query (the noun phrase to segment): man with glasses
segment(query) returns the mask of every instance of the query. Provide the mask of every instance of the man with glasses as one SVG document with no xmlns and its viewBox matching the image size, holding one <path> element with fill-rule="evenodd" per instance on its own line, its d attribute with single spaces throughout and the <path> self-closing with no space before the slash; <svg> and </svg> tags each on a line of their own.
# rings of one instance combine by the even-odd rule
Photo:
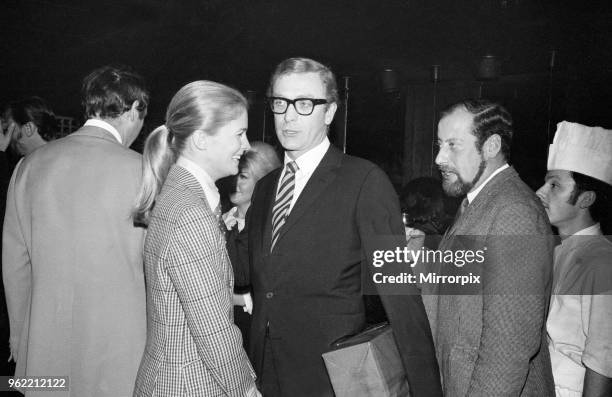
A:
<svg viewBox="0 0 612 397">
<path fill-rule="evenodd" d="M 385 173 L 375 165 L 365 160 L 345 155 L 329 143 L 327 133 L 337 108 L 338 95 L 335 77 L 329 68 L 311 59 L 293 58 L 281 62 L 273 73 L 269 89 L 270 107 L 274 115 L 277 136 L 285 151 L 284 166 L 272 172 L 257 183 L 248 217 L 250 259 L 254 304 L 250 355 L 260 379 L 261 390 L 266 397 L 283 396 L 334 396 L 321 354 L 332 349 L 332 344 L 340 338 L 360 332 L 366 326 L 366 313 L 361 283 L 367 251 L 376 237 L 386 235 L 404 236 L 398 199 Z M 421 299 L 416 289 L 412 295 L 381 296 L 386 314 L 391 323 L 413 396 L 441 396 L 438 370 L 429 326 Z"/>
</svg>

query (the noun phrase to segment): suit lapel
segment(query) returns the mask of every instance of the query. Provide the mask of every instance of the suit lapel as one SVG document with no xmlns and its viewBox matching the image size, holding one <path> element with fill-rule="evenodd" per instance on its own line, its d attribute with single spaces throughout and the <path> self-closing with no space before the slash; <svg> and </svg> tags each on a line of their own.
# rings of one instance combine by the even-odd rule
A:
<svg viewBox="0 0 612 397">
<path fill-rule="evenodd" d="M 276 247 L 283 237 L 298 221 L 306 212 L 308 209 L 317 199 L 330 185 L 336 177 L 336 172 L 341 162 L 342 157 L 342 153 L 331 144 L 329 149 L 311 176 L 297 200 L 280 232 Z M 268 223 L 272 224 L 270 219 Z"/>
<path fill-rule="evenodd" d="M 468 205 L 463 214 L 461 214 L 450 228 L 444 239 L 448 238 L 454 235 L 458 230 L 462 230 L 464 225 L 465 225 L 475 216 L 482 214 L 483 208 L 490 201 L 490 196 L 498 191 L 498 186 L 504 183 L 508 179 L 518 175 L 512 166 L 498 173 L 492 180 L 487 183 L 476 197 L 473 202 Z"/>
</svg>

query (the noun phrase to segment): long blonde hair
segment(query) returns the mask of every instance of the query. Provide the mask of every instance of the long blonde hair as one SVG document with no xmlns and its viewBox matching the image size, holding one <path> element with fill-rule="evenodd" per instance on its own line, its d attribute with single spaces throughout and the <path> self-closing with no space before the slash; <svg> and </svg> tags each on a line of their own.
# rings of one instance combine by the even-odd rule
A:
<svg viewBox="0 0 612 397">
<path fill-rule="evenodd" d="M 170 169 L 184 149 L 187 139 L 197 130 L 201 130 L 211 135 L 215 134 L 220 127 L 237 118 L 247 110 L 248 104 L 244 96 L 236 90 L 222 84 L 210 81 L 195 81 L 184 86 L 173 96 L 166 113 L 166 124 L 155 129 L 147 138 L 143 153 L 143 177 L 132 215 L 136 223 L 147 225 L 156 199 L 159 194 Z"/>
</svg>

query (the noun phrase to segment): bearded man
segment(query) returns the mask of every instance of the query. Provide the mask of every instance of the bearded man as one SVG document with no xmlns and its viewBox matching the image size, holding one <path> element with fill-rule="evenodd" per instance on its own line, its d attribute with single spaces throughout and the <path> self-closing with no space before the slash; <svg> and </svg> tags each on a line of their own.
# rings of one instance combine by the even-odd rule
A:
<svg viewBox="0 0 612 397">
<path fill-rule="evenodd" d="M 539 200 L 508 163 L 513 132 L 511 115 L 499 104 L 482 100 L 467 100 L 454 105 L 442 113 L 438 126 L 439 152 L 435 160 L 441 172 L 443 187 L 447 194 L 455 197 L 466 196 L 454 222 L 443 238 L 438 249 L 457 253 L 455 263 L 435 263 L 437 274 L 479 274 L 479 279 L 468 288 L 443 283 L 422 285 L 423 299 L 430 322 L 445 396 L 554 396 L 550 359 L 545 338 L 545 321 L 547 312 L 553 249 L 547 216 Z M 468 258 L 467 252 L 481 250 L 485 260 L 477 266 L 460 263 L 458 258 Z"/>
</svg>

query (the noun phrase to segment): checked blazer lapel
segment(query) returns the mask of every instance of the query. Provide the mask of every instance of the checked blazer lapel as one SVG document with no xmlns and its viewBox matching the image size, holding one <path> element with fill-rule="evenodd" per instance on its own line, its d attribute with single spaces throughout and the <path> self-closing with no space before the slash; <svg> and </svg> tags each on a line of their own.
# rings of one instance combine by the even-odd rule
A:
<svg viewBox="0 0 612 397">
<path fill-rule="evenodd" d="M 195 177 L 188 171 L 181 166 L 174 164 L 169 172 L 167 179 L 177 186 L 184 186 L 192 192 L 205 203 L 206 207 L 210 210 L 210 212 L 214 217 L 214 209 L 209 207 L 210 206 L 203 189 Z"/>
<path fill-rule="evenodd" d="M 275 247 L 277 246 L 287 232 L 295 225 L 308 209 L 317 199 L 330 185 L 336 177 L 336 170 L 339 166 L 342 158 L 342 153 L 331 144 L 330 147 L 310 178 L 297 200 L 280 232 L 278 240 Z M 267 242 L 269 248 L 271 242 Z"/>
</svg>

